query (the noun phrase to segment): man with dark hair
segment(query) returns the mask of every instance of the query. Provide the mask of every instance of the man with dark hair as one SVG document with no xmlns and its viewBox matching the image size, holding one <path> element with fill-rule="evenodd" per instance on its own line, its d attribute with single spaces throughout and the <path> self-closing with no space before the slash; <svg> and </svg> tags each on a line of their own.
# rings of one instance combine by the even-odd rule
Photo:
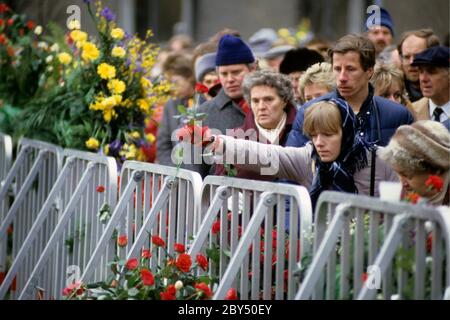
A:
<svg viewBox="0 0 450 320">
<path fill-rule="evenodd" d="M 429 119 L 440 122 L 450 131 L 450 60 L 449 62 L 450 50 L 448 47 L 440 46 L 434 46 L 418 54 L 413 61 L 412 66 L 417 66 L 419 69 L 420 88 L 424 97 L 412 104 L 418 120 L 427 120 Z"/>
<path fill-rule="evenodd" d="M 398 127 L 403 124 L 409 124 L 413 122 L 413 118 L 410 112 L 401 105 L 386 99 L 374 95 L 374 90 L 369 81 L 372 76 L 375 63 L 375 50 L 373 45 L 366 37 L 350 34 L 339 39 L 329 53 L 336 82 L 336 89 L 331 93 L 311 101 L 304 105 L 298 113 L 287 143 L 288 146 L 302 147 L 310 140 L 303 132 L 304 111 L 312 104 L 319 101 L 339 98 L 347 101 L 357 116 L 357 130 L 360 137 L 366 141 L 385 146 Z"/>
<path fill-rule="evenodd" d="M 405 86 L 410 100 L 414 102 L 422 98 L 422 94 L 420 90 L 419 77 L 419 70 L 417 66 L 413 66 L 411 65 L 416 55 L 426 49 L 440 44 L 438 38 L 431 29 L 422 29 L 405 32 L 402 35 L 397 48 L 399 53 L 402 69 L 405 75 Z"/>
<path fill-rule="evenodd" d="M 207 126 L 211 129 L 218 130 L 223 134 L 226 134 L 226 130 L 242 126 L 247 112 L 251 112 L 250 108 L 243 98 L 242 82 L 245 75 L 256 70 L 256 65 L 254 56 L 249 46 L 240 38 L 230 34 L 226 34 L 220 39 L 215 62 L 216 68 L 222 88 L 216 96 L 211 100 L 204 103 L 198 108 L 197 113 L 204 113 L 208 116 L 201 125 Z M 184 157 L 185 168 L 199 172 L 204 177 L 209 174 L 214 174 L 215 170 L 214 166 L 209 165 L 202 161 L 201 164 L 194 163 L 198 154 L 202 152 L 198 147 L 194 147 L 193 153 L 188 157 Z"/>
</svg>

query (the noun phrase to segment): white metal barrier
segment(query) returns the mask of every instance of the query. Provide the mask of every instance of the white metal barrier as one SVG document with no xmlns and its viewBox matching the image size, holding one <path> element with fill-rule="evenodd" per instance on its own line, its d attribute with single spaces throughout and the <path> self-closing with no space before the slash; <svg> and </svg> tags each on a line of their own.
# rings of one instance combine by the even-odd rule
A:
<svg viewBox="0 0 450 320">
<path fill-rule="evenodd" d="M 207 212 L 188 252 L 192 256 L 216 246 L 220 251 L 220 259 L 218 267 L 210 261 L 209 275 L 220 280 L 213 299 L 224 299 L 228 289 L 232 286 L 240 292 L 240 299 L 293 299 L 299 283 L 293 280 L 293 273 L 299 266 L 302 256 L 310 250 L 306 238 L 311 226 L 312 212 L 309 194 L 304 187 L 284 184 L 215 176 L 207 176 L 204 181 L 202 193 L 202 212 Z M 220 232 L 212 226 L 220 224 Z M 290 214 L 286 213 L 286 206 L 290 206 Z M 261 241 L 265 242 L 261 248 Z"/>
<path fill-rule="evenodd" d="M 387 202 L 371 197 L 331 192 L 324 192 L 319 199 L 315 220 L 314 256 L 305 278 L 295 298 L 298 299 L 443 299 L 445 290 L 450 286 L 450 209 L 446 207 L 435 208 L 427 206 L 396 202 Z M 427 240 L 430 247 L 427 254 Z"/>
<path fill-rule="evenodd" d="M 69 266 L 74 266 L 73 269 L 82 268 L 86 263 L 101 234 L 104 227 L 96 215 L 101 207 L 106 203 L 114 208 L 117 197 L 117 168 L 115 159 L 91 153 L 65 149 L 64 152 L 65 164 L 60 174 L 13 262 L 4 282 L 0 288 L 0 298 L 4 298 L 12 281 L 16 276 L 18 286 L 17 291 L 19 295 L 28 299 L 42 298 L 41 299 L 59 298 L 65 285 Z"/>
<path fill-rule="evenodd" d="M 13 149 L 11 136 L 0 133 L 0 190 L 5 183 L 4 181 L 10 169 L 12 161 L 12 155 Z M 5 275 L 6 269 L 7 243 L 6 241 L 0 241 L 0 284 L 3 280 Z M 0 201 L 0 223 L 4 220 L 7 213 L 9 209 L 9 197 L 10 196 L 6 195 L 4 201 Z"/>
<path fill-rule="evenodd" d="M 112 250 L 122 259 L 140 256 L 143 248 L 148 249 L 152 246 L 149 235 L 158 235 L 165 241 L 169 254 L 174 254 L 174 243 L 187 244 L 191 236 L 195 234 L 198 217 L 200 193 L 202 181 L 200 175 L 195 172 L 155 164 L 132 161 L 126 161 L 122 167 L 121 176 L 121 182 L 120 199 L 96 248 L 81 278 L 83 282 L 106 280 L 105 273 L 109 272 L 105 255 Z M 153 271 L 157 265 L 161 265 L 165 258 L 164 250 L 160 249 L 148 260 Z M 118 247 L 116 241 L 112 241 L 115 235 L 127 236 L 127 245 L 123 248 Z"/>
<path fill-rule="evenodd" d="M 0 266 L 4 271 L 8 268 L 6 259 L 6 255 L 10 255 L 14 259 L 27 235 L 52 187 L 62 166 L 62 148 L 48 143 L 23 138 L 19 141 L 17 157 L 5 178 L 0 189 L 0 219 L 0 248 L 7 252 L 8 247 L 7 244 L 8 233 L 11 233 L 12 243 L 11 252 L 2 253 L 0 256 Z M 8 200 L 12 193 L 14 199 L 9 207 L 4 205 Z M 9 208 L 7 212 L 3 211 L 5 208 Z M 17 279 L 17 284 L 21 280 Z"/>
</svg>

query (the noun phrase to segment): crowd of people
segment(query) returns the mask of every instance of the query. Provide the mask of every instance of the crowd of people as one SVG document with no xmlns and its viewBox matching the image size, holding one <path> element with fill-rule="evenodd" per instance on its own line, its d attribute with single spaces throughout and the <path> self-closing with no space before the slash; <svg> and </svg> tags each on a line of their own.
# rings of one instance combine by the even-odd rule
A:
<svg viewBox="0 0 450 320">
<path fill-rule="evenodd" d="M 262 29 L 245 42 L 237 30 L 225 29 L 195 47 L 184 37 L 174 38 L 160 56 L 159 72 L 172 82 L 175 88 L 175 95 L 164 107 L 157 135 L 157 163 L 175 167 L 174 150 L 183 145 L 184 155 L 199 149 L 202 154 L 201 161 L 184 161 L 181 166 L 198 172 L 204 177 L 209 174 L 226 175 L 233 171 L 235 176 L 242 178 L 297 183 L 308 188 L 313 204 L 324 189 L 378 196 L 379 181 L 401 181 L 404 193 L 415 192 L 433 205 L 449 205 L 450 159 L 450 49 L 429 29 L 411 30 L 402 34 L 396 45 L 392 16 L 382 7 L 380 25 L 369 27 L 361 34 L 348 34 L 333 42 L 315 38 L 300 48 L 279 40 L 271 29 Z M 201 145 L 191 145 L 174 133 L 187 124 L 180 110 L 194 108 L 196 113 L 207 115 L 200 125 L 205 128 Z M 436 191 L 426 187 L 426 181 L 431 176 L 438 176 L 443 182 L 443 187 Z"/>
</svg>

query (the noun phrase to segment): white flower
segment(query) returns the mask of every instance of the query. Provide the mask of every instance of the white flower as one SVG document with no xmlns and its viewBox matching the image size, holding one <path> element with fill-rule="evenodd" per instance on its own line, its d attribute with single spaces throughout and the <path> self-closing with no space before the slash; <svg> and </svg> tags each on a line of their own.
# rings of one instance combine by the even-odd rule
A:
<svg viewBox="0 0 450 320">
<path fill-rule="evenodd" d="M 53 52 L 58 52 L 59 50 L 59 45 L 56 43 L 54 44 L 50 47 L 50 50 Z"/>
<path fill-rule="evenodd" d="M 40 42 L 38 42 L 38 48 L 46 50 L 48 49 L 48 44 L 46 42 L 42 41 Z"/>
<path fill-rule="evenodd" d="M 53 55 L 49 55 L 49 57 L 48 55 L 45 61 L 47 62 L 45 63 L 51 63 L 53 60 Z"/>
<path fill-rule="evenodd" d="M 47 69 L 48 72 L 52 72 L 54 70 L 53 67 L 54 66 L 48 66 Z"/>
<path fill-rule="evenodd" d="M 81 28 L 80 21 L 79 21 L 75 19 L 71 20 L 68 24 L 68 26 L 69 30 L 74 30 L 79 29 Z"/>
<path fill-rule="evenodd" d="M 38 25 L 38 27 L 37 25 L 34 31 L 35 34 L 38 35 L 42 34 L 43 29 L 42 26 Z"/>
<path fill-rule="evenodd" d="M 183 286 L 184 286 L 182 281 L 181 280 L 177 280 L 179 281 L 176 281 L 175 285 L 174 285 L 177 290 L 179 290 L 183 288 Z"/>
</svg>

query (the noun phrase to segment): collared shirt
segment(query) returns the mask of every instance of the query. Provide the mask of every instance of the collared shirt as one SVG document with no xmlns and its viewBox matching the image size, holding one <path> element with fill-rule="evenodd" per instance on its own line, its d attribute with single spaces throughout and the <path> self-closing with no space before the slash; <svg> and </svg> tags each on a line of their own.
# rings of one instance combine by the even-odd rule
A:
<svg viewBox="0 0 450 320">
<path fill-rule="evenodd" d="M 450 117 L 450 100 L 446 103 L 443 105 L 439 106 L 434 103 L 430 98 L 429 101 L 429 109 L 430 119 L 434 119 L 433 115 L 434 111 L 437 107 L 440 107 L 443 111 L 440 116 L 439 122 L 443 123 L 443 122 L 447 121 Z"/>
</svg>

